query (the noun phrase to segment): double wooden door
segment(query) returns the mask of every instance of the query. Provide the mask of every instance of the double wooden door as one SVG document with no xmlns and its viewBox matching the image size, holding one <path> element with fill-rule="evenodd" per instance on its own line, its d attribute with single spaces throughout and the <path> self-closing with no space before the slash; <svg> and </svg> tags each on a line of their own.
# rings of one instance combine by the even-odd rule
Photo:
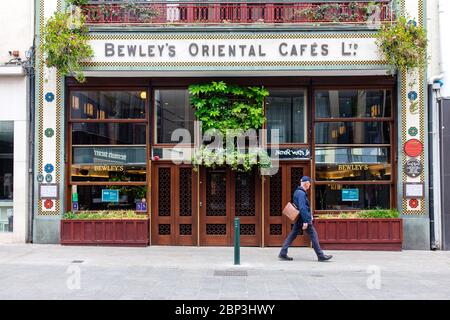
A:
<svg viewBox="0 0 450 320">
<path fill-rule="evenodd" d="M 261 246 L 261 179 L 257 171 L 245 172 L 238 172 L 225 168 L 216 169 L 202 168 L 200 178 L 200 245 L 216 245 L 228 246 L 233 244 L 234 234 L 234 218 L 240 217 L 240 236 L 241 245 L 246 246 Z"/>
<path fill-rule="evenodd" d="M 277 173 L 265 180 L 265 202 L 264 242 L 265 246 L 281 246 L 291 230 L 293 225 L 291 221 L 282 215 L 282 211 L 285 205 L 292 200 L 292 196 L 296 188 L 299 186 L 301 177 L 305 175 L 309 175 L 309 164 L 298 163 L 287 163 L 281 164 Z M 309 236 L 305 235 L 302 236 L 298 235 L 292 246 L 310 246 L 310 241 Z"/>
</svg>

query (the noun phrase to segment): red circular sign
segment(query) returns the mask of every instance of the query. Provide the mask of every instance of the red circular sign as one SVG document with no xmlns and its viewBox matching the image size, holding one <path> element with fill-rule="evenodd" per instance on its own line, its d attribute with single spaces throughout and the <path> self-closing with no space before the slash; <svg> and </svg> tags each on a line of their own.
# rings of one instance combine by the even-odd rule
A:
<svg viewBox="0 0 450 320">
<path fill-rule="evenodd" d="M 423 149 L 423 145 L 419 140 L 415 139 L 411 139 L 406 142 L 404 146 L 404 150 L 406 154 L 407 155 L 411 157 L 417 157 L 422 154 Z"/>
<path fill-rule="evenodd" d="M 46 201 L 45 199 L 44 205 L 46 209 L 50 209 L 53 208 L 53 201 L 49 199 L 47 199 Z"/>
<path fill-rule="evenodd" d="M 409 202 L 409 206 L 414 209 L 418 207 L 419 203 L 420 202 L 416 199 L 411 199 Z"/>
</svg>

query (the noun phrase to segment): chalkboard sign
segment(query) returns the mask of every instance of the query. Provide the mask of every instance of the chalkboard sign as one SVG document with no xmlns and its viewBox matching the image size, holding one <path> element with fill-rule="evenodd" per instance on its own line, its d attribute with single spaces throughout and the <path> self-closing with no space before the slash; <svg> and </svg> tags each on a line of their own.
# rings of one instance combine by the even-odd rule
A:
<svg viewBox="0 0 450 320">
<path fill-rule="evenodd" d="M 411 159 L 406 162 L 404 169 L 405 174 L 410 177 L 413 178 L 415 178 L 421 175 L 422 171 L 422 165 L 420 161 L 416 159 Z"/>
</svg>

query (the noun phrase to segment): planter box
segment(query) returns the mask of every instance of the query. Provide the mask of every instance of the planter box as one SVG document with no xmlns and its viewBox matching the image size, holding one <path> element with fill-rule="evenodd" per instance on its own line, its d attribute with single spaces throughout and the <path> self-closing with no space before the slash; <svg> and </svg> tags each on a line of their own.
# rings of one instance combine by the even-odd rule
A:
<svg viewBox="0 0 450 320">
<path fill-rule="evenodd" d="M 148 246 L 149 242 L 149 219 L 127 219 L 121 220 L 116 219 L 104 220 L 61 220 L 61 226 L 60 237 L 62 245 L 88 245 L 133 246 Z"/>
<path fill-rule="evenodd" d="M 403 229 L 402 219 L 322 219 L 318 218 L 313 221 L 316 228 L 322 249 L 335 250 L 369 250 L 392 251 L 402 251 Z"/>
</svg>

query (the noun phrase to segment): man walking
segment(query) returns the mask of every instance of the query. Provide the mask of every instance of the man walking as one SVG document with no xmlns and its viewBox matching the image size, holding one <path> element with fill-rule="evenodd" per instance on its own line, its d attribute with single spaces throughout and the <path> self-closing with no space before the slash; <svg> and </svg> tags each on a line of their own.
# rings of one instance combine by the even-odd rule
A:
<svg viewBox="0 0 450 320">
<path fill-rule="evenodd" d="M 301 184 L 295 191 L 293 197 L 293 203 L 299 211 L 299 216 L 293 226 L 292 230 L 286 239 L 279 254 L 279 260 L 290 261 L 294 259 L 287 255 L 288 249 L 297 236 L 300 230 L 306 230 L 311 239 L 313 247 L 318 258 L 318 261 L 326 261 L 331 259 L 332 255 L 325 255 L 323 251 L 321 250 L 316 230 L 312 223 L 313 217 L 311 213 L 309 201 L 307 195 L 307 191 L 310 189 L 312 181 L 308 176 L 303 176 L 301 179 Z"/>
</svg>

